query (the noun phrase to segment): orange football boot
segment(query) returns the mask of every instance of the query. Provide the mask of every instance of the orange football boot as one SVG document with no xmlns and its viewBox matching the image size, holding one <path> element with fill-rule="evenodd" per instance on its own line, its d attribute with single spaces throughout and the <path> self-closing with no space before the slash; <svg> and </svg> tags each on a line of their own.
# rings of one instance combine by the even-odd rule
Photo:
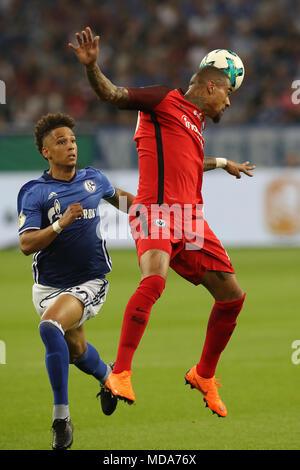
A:
<svg viewBox="0 0 300 470">
<path fill-rule="evenodd" d="M 132 388 L 131 379 L 132 371 L 125 371 L 118 373 L 111 372 L 109 375 L 105 384 L 105 387 L 111 391 L 113 395 L 120 399 L 125 401 L 129 404 L 133 404 L 135 401 L 135 396 L 134 392 Z"/>
<path fill-rule="evenodd" d="M 196 368 L 196 365 L 185 374 L 186 384 L 190 385 L 192 389 L 195 388 L 201 392 L 204 398 L 203 399 L 207 406 L 212 410 L 213 414 L 216 413 L 220 417 L 227 417 L 227 410 L 225 404 L 221 400 L 219 396 L 217 388 L 223 386 L 218 382 L 222 379 L 216 379 L 214 375 L 212 378 L 204 378 L 198 375 Z"/>
</svg>

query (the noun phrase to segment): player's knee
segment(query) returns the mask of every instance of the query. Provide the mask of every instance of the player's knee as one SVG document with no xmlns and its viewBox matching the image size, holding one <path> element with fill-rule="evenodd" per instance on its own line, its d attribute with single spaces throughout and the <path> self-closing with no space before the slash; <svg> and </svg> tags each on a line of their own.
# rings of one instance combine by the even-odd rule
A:
<svg viewBox="0 0 300 470">
<path fill-rule="evenodd" d="M 42 336 L 44 332 L 46 332 L 50 328 L 52 329 L 53 328 L 60 331 L 64 337 L 65 333 L 65 332 L 61 324 L 58 322 L 49 318 L 44 318 L 42 317 L 40 322 L 39 325 L 40 335 Z"/>
<path fill-rule="evenodd" d="M 229 319 L 230 321 L 236 319 L 236 318 L 242 309 L 243 305 L 246 295 L 246 293 L 242 293 L 244 294 L 240 297 L 233 299 L 225 301 L 217 301 L 215 302 L 215 306 L 226 316 L 227 320 Z"/>
<path fill-rule="evenodd" d="M 245 293 L 237 281 L 236 276 L 230 273 L 225 273 L 219 272 L 215 274 L 217 274 L 220 279 L 226 281 L 221 283 L 218 287 L 218 297 L 223 297 L 218 299 L 218 300 L 230 302 L 235 300 L 242 299 Z"/>
<path fill-rule="evenodd" d="M 245 294 L 245 293 L 241 287 L 237 285 L 238 286 L 234 286 L 227 294 L 227 301 L 233 301 L 237 300 L 242 299 Z"/>
<path fill-rule="evenodd" d="M 242 297 L 234 300 L 228 301 L 215 301 L 213 312 L 216 314 L 211 316 L 209 321 L 208 328 L 215 324 L 217 318 L 221 323 L 236 327 L 237 319 L 242 309 L 246 293 Z"/>
<path fill-rule="evenodd" d="M 51 305 L 50 307 L 48 307 L 41 317 L 40 325 L 43 322 L 47 322 L 45 321 L 55 324 L 53 325 L 57 324 L 61 325 L 61 320 L 52 307 Z"/>
</svg>

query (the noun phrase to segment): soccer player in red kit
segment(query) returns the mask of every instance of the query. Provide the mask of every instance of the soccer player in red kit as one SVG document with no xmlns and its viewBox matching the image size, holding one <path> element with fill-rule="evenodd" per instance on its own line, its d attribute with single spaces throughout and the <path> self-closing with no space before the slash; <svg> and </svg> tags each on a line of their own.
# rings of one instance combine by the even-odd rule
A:
<svg viewBox="0 0 300 470">
<path fill-rule="evenodd" d="M 256 168 L 247 162 L 240 164 L 226 159 L 204 158 L 202 129 L 207 115 L 215 122 L 219 121 L 225 109 L 230 106 L 229 96 L 232 90 L 230 80 L 224 72 L 214 67 L 204 67 L 192 76 L 188 90 L 184 93 L 179 89 L 171 90 L 163 86 L 140 88 L 117 87 L 104 76 L 97 65 L 99 36 L 94 37 L 89 27 L 76 35 L 78 46 L 68 44 L 75 52 L 79 60 L 85 67 L 90 84 L 102 101 L 114 104 L 121 109 L 139 110 L 135 139 L 139 156 L 139 183 L 138 192 L 130 212 L 130 221 L 132 233 L 135 239 L 142 278 L 137 289 L 128 302 L 124 316 L 116 361 L 113 372 L 108 377 L 106 387 L 114 395 L 132 404 L 136 399 L 131 384 L 131 367 L 132 359 L 147 325 L 152 307 L 164 290 L 169 266 L 184 278 L 196 285 L 201 284 L 206 287 L 215 300 L 209 319 L 203 350 L 199 362 L 185 374 L 186 383 L 201 392 L 208 407 L 220 416 L 226 417 L 227 410 L 218 393 L 219 383 L 215 377 L 215 370 L 222 352 L 226 346 L 235 327 L 238 315 L 243 305 L 245 294 L 237 280 L 228 255 L 202 216 L 201 208 L 203 202 L 201 193 L 203 172 L 220 166 L 239 179 L 242 173 L 252 177 L 251 170 Z M 183 219 L 192 225 L 200 221 L 196 229 L 185 230 Z M 185 208 L 189 208 L 187 220 L 185 216 Z"/>
</svg>

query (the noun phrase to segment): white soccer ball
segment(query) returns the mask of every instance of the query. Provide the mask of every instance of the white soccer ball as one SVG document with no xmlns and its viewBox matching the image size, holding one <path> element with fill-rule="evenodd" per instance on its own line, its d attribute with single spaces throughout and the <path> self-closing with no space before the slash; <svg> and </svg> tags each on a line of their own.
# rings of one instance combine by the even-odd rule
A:
<svg viewBox="0 0 300 470">
<path fill-rule="evenodd" d="M 230 50 L 222 49 L 217 49 L 208 53 L 202 60 L 200 64 L 199 68 L 209 65 L 214 66 L 224 71 L 228 76 L 231 82 L 232 88 L 235 92 L 240 86 L 244 78 L 245 72 L 244 66 L 242 61 L 238 55 L 234 52 Z"/>
</svg>

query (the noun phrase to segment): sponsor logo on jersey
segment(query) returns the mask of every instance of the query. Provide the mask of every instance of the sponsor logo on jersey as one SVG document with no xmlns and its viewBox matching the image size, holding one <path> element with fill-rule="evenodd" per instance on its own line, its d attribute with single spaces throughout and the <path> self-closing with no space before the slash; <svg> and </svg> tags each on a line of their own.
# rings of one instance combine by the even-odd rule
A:
<svg viewBox="0 0 300 470">
<path fill-rule="evenodd" d="M 91 219 L 96 217 L 96 209 L 94 208 L 90 209 L 83 209 L 83 218 L 86 219 Z"/>
<path fill-rule="evenodd" d="M 49 200 L 53 197 L 58 195 L 57 194 L 56 192 L 51 192 L 48 197 L 48 201 Z"/>
<path fill-rule="evenodd" d="M 189 121 L 187 116 L 186 115 L 182 115 L 181 118 L 184 122 L 186 128 L 191 130 L 195 133 L 197 138 L 200 142 L 203 147 L 203 140 L 204 140 L 197 126 Z"/>
<path fill-rule="evenodd" d="M 18 227 L 21 228 L 22 228 L 25 223 L 26 219 L 26 217 L 21 211 L 18 218 Z"/>
<path fill-rule="evenodd" d="M 96 185 L 94 181 L 92 180 L 87 180 L 85 181 L 84 182 L 84 186 L 86 190 L 87 191 L 91 193 L 95 192 L 96 188 Z"/>
</svg>

